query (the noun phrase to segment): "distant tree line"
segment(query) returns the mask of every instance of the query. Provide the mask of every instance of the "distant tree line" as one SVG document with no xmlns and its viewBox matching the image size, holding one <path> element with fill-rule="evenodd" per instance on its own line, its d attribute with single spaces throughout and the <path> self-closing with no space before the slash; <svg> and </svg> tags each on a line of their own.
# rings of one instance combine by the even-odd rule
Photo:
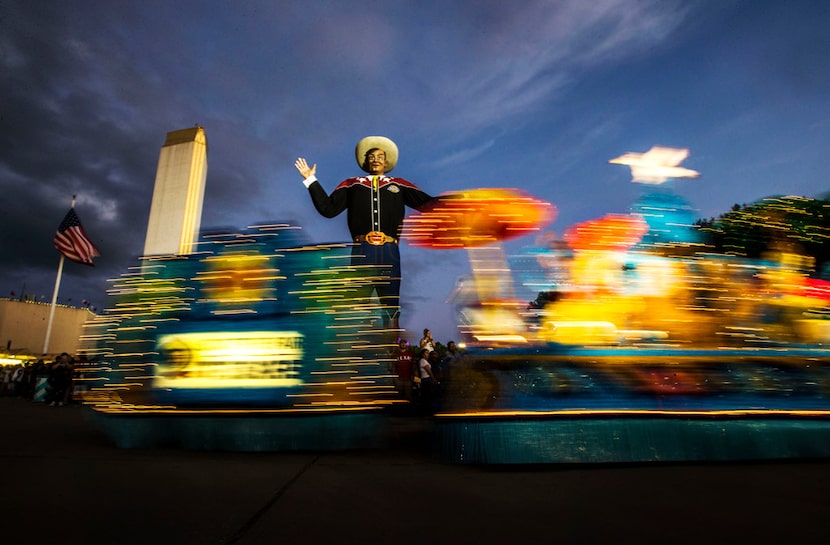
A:
<svg viewBox="0 0 830 545">
<path fill-rule="evenodd" d="M 818 275 L 830 278 L 830 200 L 817 199 L 789 196 L 766 197 L 752 204 L 734 205 L 730 211 L 715 218 L 695 222 L 711 252 L 754 258 L 758 258 L 768 251 L 781 251 L 810 256 L 815 259 L 815 270 Z"/>
</svg>

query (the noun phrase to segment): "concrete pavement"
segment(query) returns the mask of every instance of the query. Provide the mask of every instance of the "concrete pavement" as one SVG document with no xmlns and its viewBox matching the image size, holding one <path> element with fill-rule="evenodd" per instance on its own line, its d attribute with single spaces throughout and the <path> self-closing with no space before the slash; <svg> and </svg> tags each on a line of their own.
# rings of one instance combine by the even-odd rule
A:
<svg viewBox="0 0 830 545">
<path fill-rule="evenodd" d="M 756 463 L 730 463 L 522 466 L 504 467 L 456 466 L 432 457 L 429 441 L 429 421 L 400 419 L 393 424 L 396 439 L 386 448 L 345 452 L 271 453 L 208 452 L 165 449 L 118 449 L 86 419 L 86 407 L 51 407 L 14 398 L 0 398 L 0 443 L 2 543 L 50 544 L 223 545 L 345 543 L 378 544 L 551 543 L 575 544 L 626 543 L 696 544 L 727 543 L 829 543 L 830 459 Z"/>
</svg>

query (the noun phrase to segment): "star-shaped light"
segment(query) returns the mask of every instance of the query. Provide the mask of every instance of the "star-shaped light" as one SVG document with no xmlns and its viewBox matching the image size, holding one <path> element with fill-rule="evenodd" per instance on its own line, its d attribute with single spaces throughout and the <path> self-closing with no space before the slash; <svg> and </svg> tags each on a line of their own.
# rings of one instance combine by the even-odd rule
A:
<svg viewBox="0 0 830 545">
<path fill-rule="evenodd" d="M 630 166 L 632 173 L 632 181 L 647 184 L 659 185 L 673 178 L 694 178 L 699 176 L 700 172 L 677 166 L 689 156 L 689 149 L 681 149 L 655 146 L 645 153 L 638 153 L 630 152 L 609 161 L 610 163 Z"/>
</svg>

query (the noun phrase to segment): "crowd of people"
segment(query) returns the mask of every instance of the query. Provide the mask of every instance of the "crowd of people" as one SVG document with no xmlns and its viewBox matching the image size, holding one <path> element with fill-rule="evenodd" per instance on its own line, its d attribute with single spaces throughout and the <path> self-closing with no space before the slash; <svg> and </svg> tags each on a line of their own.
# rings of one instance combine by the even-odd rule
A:
<svg viewBox="0 0 830 545">
<path fill-rule="evenodd" d="M 411 402 L 420 412 L 429 413 L 435 409 L 443 393 L 443 383 L 448 381 L 454 365 L 461 356 L 456 343 L 451 340 L 444 346 L 434 340 L 430 329 L 423 329 L 423 336 L 416 346 L 409 343 L 404 339 L 400 339 L 394 355 L 394 360 L 397 389 L 402 397 Z"/>
<path fill-rule="evenodd" d="M 25 398 L 34 401 L 42 401 L 51 406 L 63 406 L 72 402 L 73 382 L 75 367 L 74 359 L 67 353 L 62 353 L 52 361 L 41 360 L 2 367 L 2 382 L 0 386 L 0 395 L 4 396 Z"/>
</svg>

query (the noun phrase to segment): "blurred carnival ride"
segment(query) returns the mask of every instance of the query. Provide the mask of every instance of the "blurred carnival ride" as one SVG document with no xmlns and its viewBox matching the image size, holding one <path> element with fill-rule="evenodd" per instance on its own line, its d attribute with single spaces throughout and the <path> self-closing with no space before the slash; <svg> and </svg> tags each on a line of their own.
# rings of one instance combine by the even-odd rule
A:
<svg viewBox="0 0 830 545">
<path fill-rule="evenodd" d="M 541 230 L 549 215 L 537 212 L 506 191 L 498 197 L 503 209 L 515 204 L 514 214 L 493 214 L 489 220 L 503 223 L 500 231 L 484 241 L 466 233 L 482 223 L 479 211 L 439 204 L 409 219 L 403 236 L 415 244 L 437 248 L 475 246 L 470 254 L 473 277 L 461 280 L 451 298 L 468 346 L 463 365 L 454 366 L 437 424 L 436 440 L 443 454 L 455 462 L 492 463 L 599 462 L 830 456 L 830 321 L 828 317 L 830 282 L 814 277 L 814 260 L 800 252 L 796 237 L 782 228 L 762 256 L 750 257 L 739 252 L 713 253 L 694 224 L 690 205 L 663 186 L 646 192 L 627 214 L 611 214 L 570 227 L 561 239 L 540 231 L 536 245 L 505 261 L 499 246 L 519 217 L 522 231 Z M 697 172 L 677 166 L 688 151 L 656 148 L 644 154 L 627 154 L 611 162 L 631 165 L 634 180 L 654 186 L 676 177 L 696 177 Z M 517 287 L 537 295 L 532 303 L 515 296 Z M 498 259 L 481 259 L 483 242 Z M 451 197 L 460 202 L 470 199 L 470 192 Z M 781 224 L 780 213 L 764 220 Z"/>
<path fill-rule="evenodd" d="M 196 253 L 145 258 L 129 272 L 112 281 L 110 308 L 88 327 L 83 355 L 99 365 L 86 373 L 84 401 L 121 447 L 171 444 L 194 448 L 248 450 L 328 449 L 373 445 L 381 437 L 375 412 L 401 401 L 394 387 L 389 350 L 400 332 L 380 329 L 378 302 L 357 298 L 358 288 L 380 272 L 356 262 L 349 244 L 308 244 L 298 227 L 285 224 L 255 225 L 239 232 L 214 232 L 203 235 Z"/>
</svg>

